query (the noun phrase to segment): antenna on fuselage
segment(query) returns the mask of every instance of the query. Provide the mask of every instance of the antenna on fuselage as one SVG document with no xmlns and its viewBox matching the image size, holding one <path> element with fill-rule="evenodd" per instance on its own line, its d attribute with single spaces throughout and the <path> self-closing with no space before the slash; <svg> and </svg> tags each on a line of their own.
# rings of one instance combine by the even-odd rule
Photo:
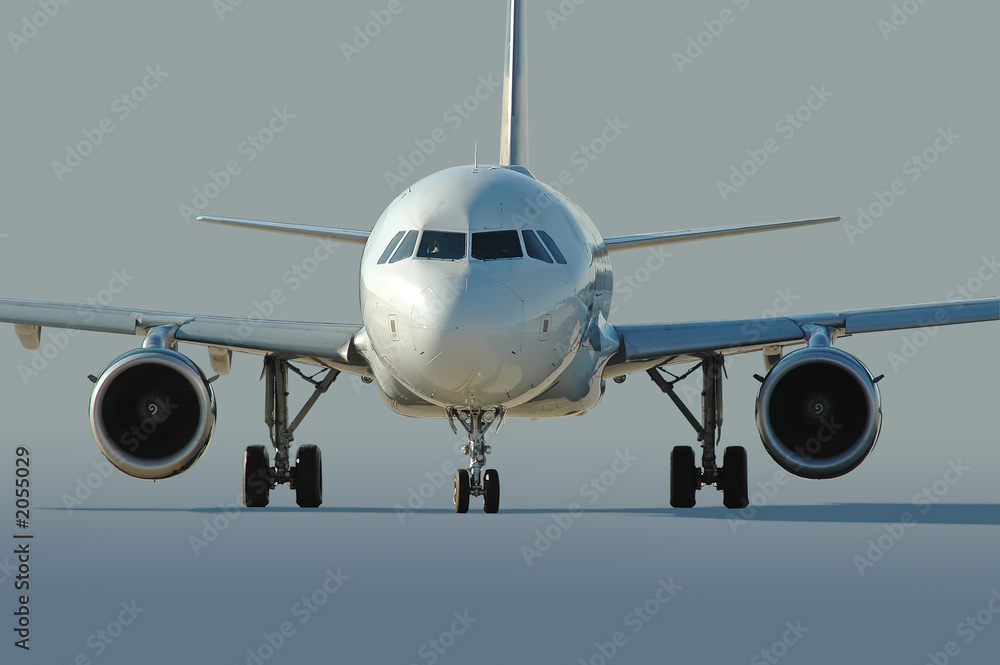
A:
<svg viewBox="0 0 1000 665">
<path fill-rule="evenodd" d="M 473 173 L 478 173 L 478 142 L 474 142 L 474 166 Z"/>
</svg>

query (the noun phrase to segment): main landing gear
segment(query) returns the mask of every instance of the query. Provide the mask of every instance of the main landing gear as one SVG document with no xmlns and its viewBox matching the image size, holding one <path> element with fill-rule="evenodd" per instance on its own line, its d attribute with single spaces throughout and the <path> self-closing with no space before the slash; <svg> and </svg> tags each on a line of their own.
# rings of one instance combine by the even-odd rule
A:
<svg viewBox="0 0 1000 665">
<path fill-rule="evenodd" d="M 457 432 L 454 422 L 458 420 L 469 436 L 468 443 L 462 448 L 462 454 L 469 455 L 469 469 L 456 469 L 453 482 L 453 506 L 456 513 L 468 513 L 470 496 L 483 496 L 485 513 L 497 513 L 499 509 L 500 492 L 499 475 L 495 469 L 484 469 L 487 454 L 491 452 L 490 446 L 485 444 L 485 434 L 495 421 L 497 430 L 503 422 L 504 414 L 502 409 L 482 411 L 459 411 L 452 409 L 448 414 L 453 431 Z"/>
<path fill-rule="evenodd" d="M 724 358 L 716 353 L 703 358 L 699 364 L 683 375 L 667 382 L 659 368 L 648 369 L 647 373 L 657 385 L 673 402 L 696 431 L 702 446 L 702 468 L 696 467 L 694 450 L 690 447 L 680 445 L 672 449 L 670 461 L 670 505 L 676 508 L 689 508 L 696 505 L 696 492 L 704 486 L 713 485 L 723 492 L 723 504 L 729 509 L 740 509 L 749 506 L 746 450 L 740 446 L 727 447 L 724 452 L 722 468 L 717 466 L 716 446 L 721 435 L 722 417 L 722 379 Z M 701 367 L 703 376 L 702 405 L 702 421 L 697 419 L 674 391 L 672 386 Z"/>
<path fill-rule="evenodd" d="M 338 377 L 339 371 L 330 368 L 319 382 L 307 376 L 286 361 L 270 355 L 264 359 L 264 377 L 266 381 L 265 422 L 269 426 L 271 441 L 275 449 L 273 467 L 270 463 L 266 447 L 261 445 L 249 446 L 245 452 L 243 470 L 243 502 L 246 507 L 263 507 L 268 505 L 270 491 L 279 485 L 287 483 L 295 491 L 297 504 L 301 507 L 319 507 L 322 502 L 322 460 L 319 448 L 314 445 L 302 445 L 297 449 L 294 467 L 290 463 L 290 445 L 293 440 L 293 432 L 318 399 Z M 289 422 L 288 399 L 288 372 L 289 368 L 314 385 L 314 392 L 293 421 Z"/>
</svg>

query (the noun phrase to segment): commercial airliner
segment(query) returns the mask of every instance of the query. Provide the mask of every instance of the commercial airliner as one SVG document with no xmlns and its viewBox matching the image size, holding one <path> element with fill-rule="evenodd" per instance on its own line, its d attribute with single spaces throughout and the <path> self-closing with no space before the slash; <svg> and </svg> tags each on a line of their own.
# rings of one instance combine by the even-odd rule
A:
<svg viewBox="0 0 1000 665">
<path fill-rule="evenodd" d="M 839 311 L 785 317 L 634 325 L 610 322 L 613 282 L 610 254 L 638 248 L 833 223 L 838 217 L 743 226 L 603 237 L 586 213 L 561 193 L 534 178 L 528 166 L 528 130 L 522 0 L 508 0 L 499 163 L 448 168 L 412 184 L 391 202 L 370 231 L 206 216 L 203 222 L 352 243 L 361 246 L 360 279 L 361 324 L 241 319 L 49 302 L 0 300 L 0 321 L 12 323 L 23 347 L 37 350 L 43 326 L 143 336 L 142 345 L 115 359 L 94 381 L 89 417 L 98 447 L 114 466 L 132 477 L 157 480 L 177 475 L 197 463 L 212 437 L 217 414 L 212 379 L 177 347 L 183 343 L 206 346 L 213 374 L 229 373 L 233 350 L 262 356 L 267 388 L 264 411 L 274 458 L 263 444 L 245 449 L 243 499 L 247 507 L 265 507 L 277 486 L 288 484 L 301 507 L 319 507 L 323 498 L 321 453 L 313 444 L 291 449 L 295 429 L 320 397 L 344 371 L 375 383 L 387 407 L 404 416 L 442 419 L 467 433 L 468 466 L 453 474 L 454 512 L 468 512 L 471 496 L 482 497 L 485 513 L 497 513 L 500 500 L 499 474 L 487 465 L 487 433 L 508 419 L 581 415 L 599 404 L 608 378 L 620 383 L 630 374 L 644 371 L 690 421 L 701 447 L 700 466 L 692 446 L 675 446 L 670 457 L 670 504 L 678 508 L 695 506 L 697 490 L 710 485 L 722 490 L 725 507 L 748 506 L 746 450 L 735 445 L 716 452 L 722 421 L 723 362 L 730 354 L 761 353 L 764 373 L 756 400 L 756 420 L 764 448 L 781 467 L 802 478 L 836 478 L 858 467 L 872 451 L 881 427 L 879 382 L 860 360 L 833 345 L 839 338 L 859 333 L 1000 320 L 1000 298 L 990 298 Z M 677 381 L 700 370 L 703 384 L 701 414 L 692 413 L 674 391 Z M 289 371 L 311 382 L 314 392 L 295 417 L 288 408 Z M 682 362 L 693 366 L 678 377 L 665 368 Z"/>
</svg>

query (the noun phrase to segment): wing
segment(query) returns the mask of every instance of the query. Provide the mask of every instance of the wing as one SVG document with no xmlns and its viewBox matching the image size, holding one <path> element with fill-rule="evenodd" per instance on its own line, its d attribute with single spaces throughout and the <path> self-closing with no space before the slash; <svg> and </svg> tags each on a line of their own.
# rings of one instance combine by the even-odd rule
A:
<svg viewBox="0 0 1000 665">
<path fill-rule="evenodd" d="M 769 223 L 729 227 L 675 231 L 658 233 L 640 234 L 608 237 L 604 239 L 608 251 L 612 252 L 658 245 L 692 241 L 704 239 L 726 237 L 793 228 L 840 221 L 840 216 L 820 219 Z"/>
<path fill-rule="evenodd" d="M 244 219 L 208 216 L 198 216 L 197 221 L 237 227 L 248 228 L 338 241 L 365 245 L 370 235 L 369 231 L 350 229 L 344 229 Z"/>
<path fill-rule="evenodd" d="M 177 341 L 208 346 L 213 369 L 220 374 L 228 372 L 230 352 L 235 351 L 278 356 L 283 359 L 328 367 L 370 377 L 370 369 L 366 361 L 355 349 L 354 340 L 363 327 L 359 325 L 279 321 L 193 315 L 74 304 L 0 299 L 0 322 L 13 323 L 22 345 L 29 349 L 38 349 L 40 342 L 41 328 L 48 327 L 133 335 L 145 335 L 158 326 L 178 325 L 174 336 Z"/>
<path fill-rule="evenodd" d="M 614 377 L 662 365 L 692 361 L 709 354 L 729 355 L 763 350 L 768 357 L 780 357 L 782 346 L 805 343 L 809 325 L 829 328 L 835 337 L 861 333 L 1000 320 L 1000 297 L 831 312 L 784 317 L 695 322 L 614 326 L 620 340 L 619 350 L 608 363 L 603 373 L 604 377 Z"/>
</svg>

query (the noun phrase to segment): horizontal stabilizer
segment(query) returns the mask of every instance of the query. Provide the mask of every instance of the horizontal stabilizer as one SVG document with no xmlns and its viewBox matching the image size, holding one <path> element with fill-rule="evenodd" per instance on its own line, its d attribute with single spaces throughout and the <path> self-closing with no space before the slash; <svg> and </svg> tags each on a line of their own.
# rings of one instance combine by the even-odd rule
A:
<svg viewBox="0 0 1000 665">
<path fill-rule="evenodd" d="M 841 217 L 831 217 L 819 219 L 784 222 L 777 222 L 752 225 L 689 230 L 621 236 L 616 236 L 605 238 L 605 244 L 608 250 L 612 252 L 658 245 L 692 241 L 696 240 L 734 236 L 776 230 L 834 222 L 839 221 Z"/>
<path fill-rule="evenodd" d="M 370 231 L 324 227 L 274 222 L 232 218 L 207 216 L 199 216 L 196 220 L 204 222 L 290 234 L 311 237 L 328 239 L 357 244 L 366 244 Z"/>
</svg>

